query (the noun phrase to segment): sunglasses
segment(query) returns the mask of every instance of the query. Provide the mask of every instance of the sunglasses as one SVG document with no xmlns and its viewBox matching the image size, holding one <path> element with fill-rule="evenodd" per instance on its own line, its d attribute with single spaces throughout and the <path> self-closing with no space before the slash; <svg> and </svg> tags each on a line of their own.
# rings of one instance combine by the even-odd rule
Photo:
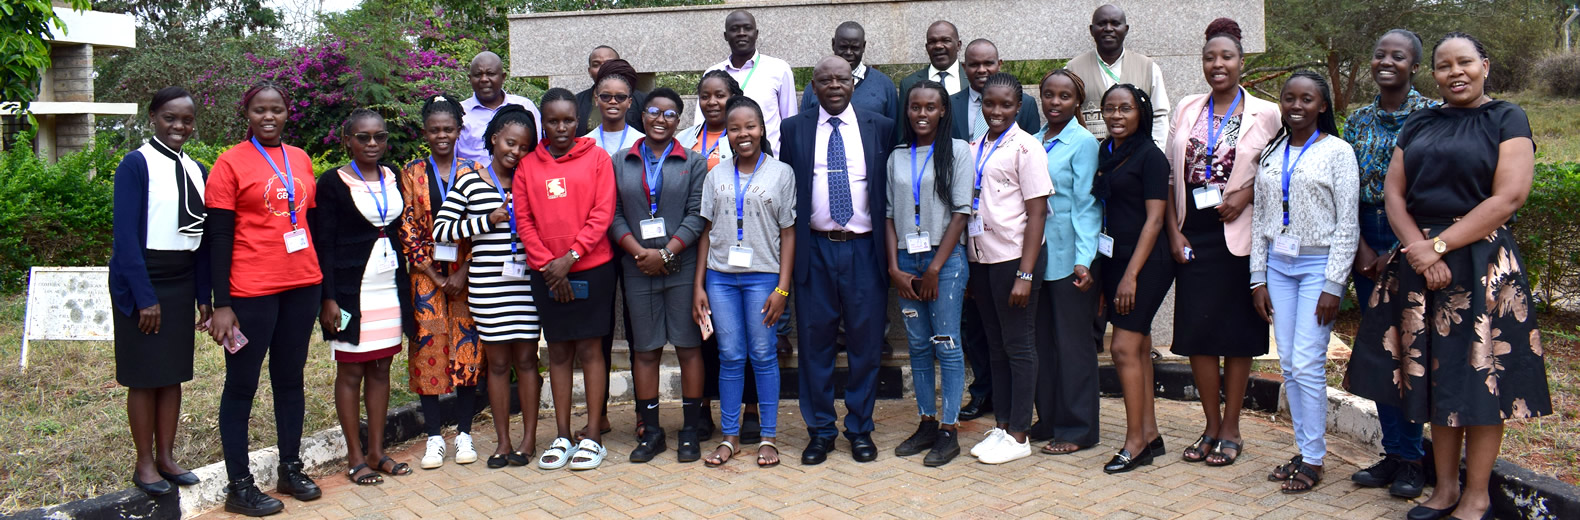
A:
<svg viewBox="0 0 1580 520">
<path fill-rule="evenodd" d="M 382 131 L 377 133 L 371 134 L 363 132 L 354 134 L 353 136 L 355 140 L 364 145 L 375 143 L 382 144 L 386 143 L 390 134 L 386 131 Z"/>
<path fill-rule="evenodd" d="M 631 96 L 626 94 L 609 94 L 605 93 L 603 94 L 598 94 L 596 98 L 605 103 L 624 103 L 632 98 Z"/>
<path fill-rule="evenodd" d="M 660 118 L 671 121 L 678 121 L 679 115 L 677 111 L 673 110 L 662 110 L 657 107 L 648 107 L 645 111 L 646 115 L 656 118 Z"/>
</svg>

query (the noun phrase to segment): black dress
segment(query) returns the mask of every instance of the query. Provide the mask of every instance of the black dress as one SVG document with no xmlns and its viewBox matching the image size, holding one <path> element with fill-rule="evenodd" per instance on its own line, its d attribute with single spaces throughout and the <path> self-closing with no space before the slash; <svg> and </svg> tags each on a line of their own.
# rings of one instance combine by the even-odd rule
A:
<svg viewBox="0 0 1580 520">
<path fill-rule="evenodd" d="M 1435 291 L 1427 289 L 1425 281 L 1400 255 L 1393 259 L 1379 281 L 1358 333 L 1346 383 L 1355 394 L 1402 408 L 1409 420 L 1454 427 L 1501 424 L 1505 420 L 1542 416 L 1552 413 L 1540 338 L 1528 282 L 1513 234 L 1505 223 L 1483 239 L 1446 253 L 1442 258 L 1453 274 L 1449 286 Z M 1525 113 L 1513 103 L 1492 101 L 1475 108 L 1437 108 L 1420 110 L 1411 116 L 1400 131 L 1397 146 L 1404 151 L 1407 209 L 1427 237 L 1435 237 L 1490 196 L 1501 142 L 1532 136 Z"/>
<path fill-rule="evenodd" d="M 1103 198 L 1106 233 L 1115 239 L 1113 258 L 1100 256 L 1103 296 L 1108 304 L 1107 319 L 1116 328 L 1150 335 L 1153 320 L 1174 278 L 1174 261 L 1170 258 L 1168 242 L 1161 228 L 1150 253 L 1137 277 L 1134 309 L 1125 316 L 1112 311 L 1118 288 L 1136 250 L 1146 218 L 1146 201 L 1151 200 L 1167 201 L 1169 188 L 1169 167 L 1165 154 L 1153 144 L 1147 144 L 1112 172 L 1099 171 L 1100 183 L 1107 182 L 1107 196 Z"/>
</svg>

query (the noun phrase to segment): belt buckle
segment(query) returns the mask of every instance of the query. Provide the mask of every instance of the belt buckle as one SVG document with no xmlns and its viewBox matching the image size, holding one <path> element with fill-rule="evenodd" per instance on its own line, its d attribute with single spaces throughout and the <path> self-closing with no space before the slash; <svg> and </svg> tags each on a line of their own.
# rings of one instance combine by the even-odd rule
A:
<svg viewBox="0 0 1580 520">
<path fill-rule="evenodd" d="M 835 242 L 842 242 L 849 241 L 852 233 L 847 230 L 835 230 L 826 232 L 828 240 Z"/>
</svg>

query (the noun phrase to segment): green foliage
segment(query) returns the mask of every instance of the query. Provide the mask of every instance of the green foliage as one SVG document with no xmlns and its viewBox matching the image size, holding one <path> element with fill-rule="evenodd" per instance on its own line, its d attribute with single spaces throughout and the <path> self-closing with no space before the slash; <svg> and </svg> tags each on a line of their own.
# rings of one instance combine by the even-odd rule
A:
<svg viewBox="0 0 1580 520">
<path fill-rule="evenodd" d="M 139 39 L 139 48 L 101 54 L 96 60 L 95 96 L 101 101 L 134 103 L 139 106 L 139 115 L 126 119 L 100 117 L 100 128 L 113 130 L 118 136 L 117 143 L 141 143 L 151 135 L 146 107 L 153 93 L 166 86 L 180 85 L 192 92 L 197 107 L 195 139 L 215 143 L 236 143 L 246 130 L 237 102 L 254 79 L 259 67 L 247 56 L 270 56 L 279 52 L 280 42 L 268 33 L 239 37 L 217 33 L 195 33 L 187 32 L 151 40 Z"/>
<path fill-rule="evenodd" d="M 217 34 L 233 37 L 240 37 L 248 33 L 266 32 L 282 28 L 281 12 L 266 6 L 264 0 L 104 0 L 95 3 L 94 10 L 132 14 L 138 19 L 139 33 L 138 44 L 170 37 L 197 34 Z"/>
<path fill-rule="evenodd" d="M 1580 97 L 1580 52 L 1552 52 L 1536 61 L 1532 67 L 1532 80 L 1540 87 L 1549 94 L 1573 98 Z"/>
<path fill-rule="evenodd" d="M 1580 163 L 1536 164 L 1532 188 L 1524 206 L 1520 209 L 1513 230 L 1533 287 L 1543 304 L 1552 305 L 1575 298 L 1575 289 L 1580 287 Z"/>
<path fill-rule="evenodd" d="M 51 0 L 0 0 L 0 101 L 18 103 L 21 112 L 26 112 L 31 101 L 35 99 L 42 71 L 48 68 L 52 62 L 49 47 L 43 38 L 54 31 L 66 32 L 64 22 L 56 15 Z M 88 0 L 69 0 L 68 4 L 72 9 L 85 10 L 90 6 Z"/>
<path fill-rule="evenodd" d="M 106 144 L 96 143 L 83 151 L 67 155 L 54 163 L 44 160 L 27 146 L 17 146 L 0 153 L 0 171 L 6 172 L 0 179 L 0 228 L 7 231 L 0 236 L 0 291 L 10 292 L 22 287 L 29 267 L 39 265 L 65 266 L 105 265 L 110 250 L 113 197 L 113 173 L 121 158 Z"/>
</svg>

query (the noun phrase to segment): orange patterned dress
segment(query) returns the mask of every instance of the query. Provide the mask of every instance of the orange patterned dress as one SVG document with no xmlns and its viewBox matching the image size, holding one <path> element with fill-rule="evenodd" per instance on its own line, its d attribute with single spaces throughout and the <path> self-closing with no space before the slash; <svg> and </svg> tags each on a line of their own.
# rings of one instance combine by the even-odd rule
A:
<svg viewBox="0 0 1580 520">
<path fill-rule="evenodd" d="M 465 291 L 453 296 L 445 294 L 436 281 L 422 274 L 425 266 L 430 266 L 443 277 L 462 269 L 460 262 L 443 262 L 434 260 L 433 222 L 435 213 L 447 195 L 443 188 L 464 174 L 481 168 L 476 162 L 459 158 L 451 178 L 440 180 L 433 177 L 430 159 L 409 162 L 403 169 L 400 176 L 405 202 L 399 235 L 412 278 L 415 336 L 410 338 L 409 381 L 411 391 L 419 395 L 439 395 L 451 392 L 454 386 L 477 386 L 483 369 L 484 353 L 479 343 L 477 329 L 469 313 Z M 464 260 L 470 257 L 467 244 L 461 243 L 457 258 Z"/>
</svg>

